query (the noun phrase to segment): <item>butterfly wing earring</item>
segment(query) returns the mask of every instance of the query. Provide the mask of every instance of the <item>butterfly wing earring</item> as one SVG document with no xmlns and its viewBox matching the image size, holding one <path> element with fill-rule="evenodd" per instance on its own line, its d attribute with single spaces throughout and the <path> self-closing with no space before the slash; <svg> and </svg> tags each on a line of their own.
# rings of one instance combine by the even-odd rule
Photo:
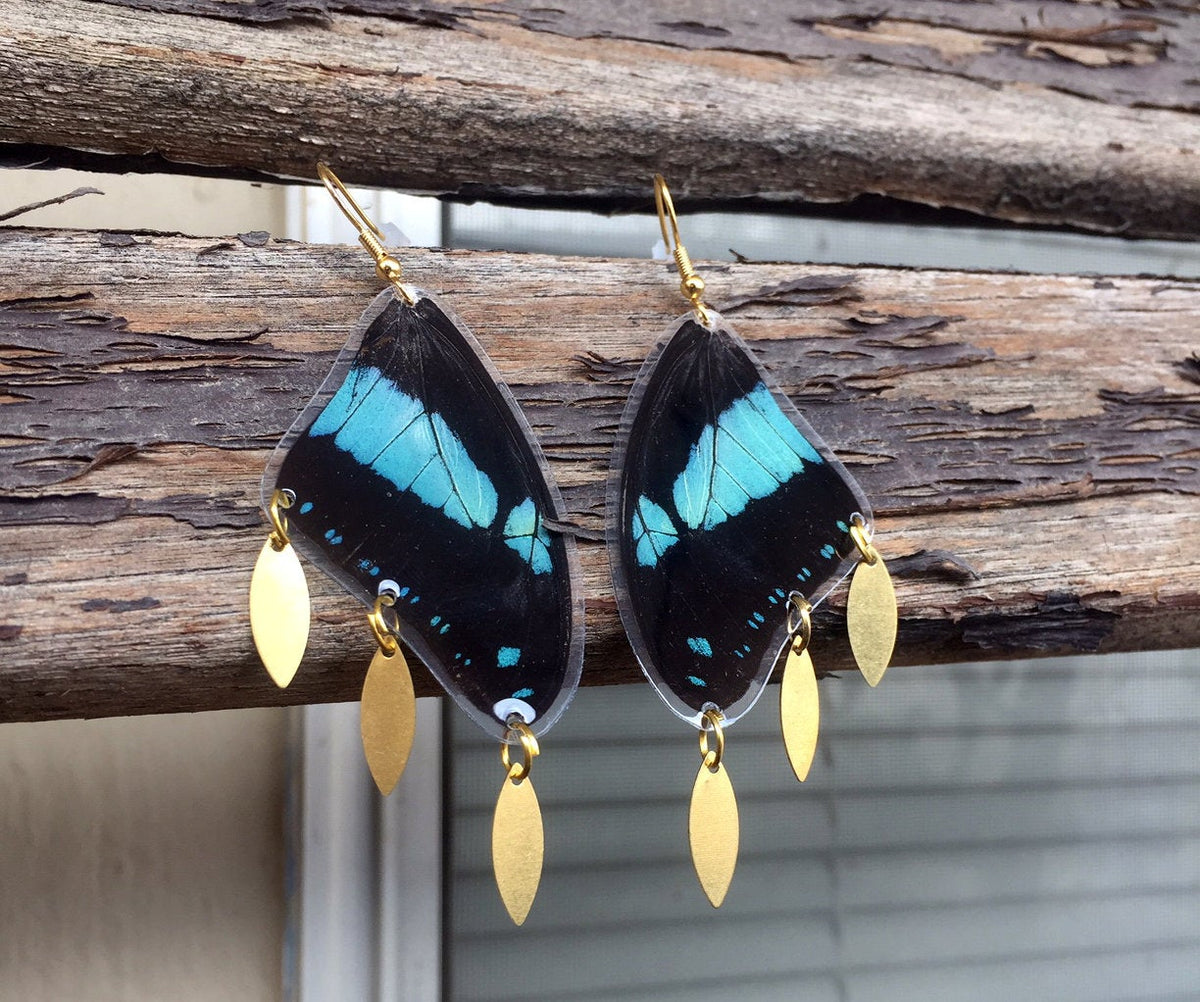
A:
<svg viewBox="0 0 1200 1002">
<path fill-rule="evenodd" d="M 655 176 L 656 201 L 665 245 L 671 249 L 692 311 L 677 319 L 641 367 L 622 418 L 609 486 L 609 555 L 620 616 L 643 671 L 671 711 L 700 730 L 701 765 L 692 794 L 689 829 L 693 860 L 702 887 L 713 906 L 722 904 L 738 857 L 737 803 L 723 763 L 726 730 L 757 702 L 784 646 L 789 648 L 782 703 L 787 753 L 799 778 L 805 778 L 813 757 L 819 713 L 814 669 L 808 653 L 811 611 L 854 566 L 870 566 L 872 576 L 858 595 L 878 604 L 892 589 L 881 560 L 870 543 L 871 508 L 863 492 L 721 316 L 702 303 L 704 285 L 679 238 L 678 222 L 666 181 Z M 897 613 L 891 596 L 891 641 L 876 609 L 861 615 L 878 634 L 871 647 L 876 683 L 890 657 Z"/>
<path fill-rule="evenodd" d="M 538 740 L 557 720 L 578 686 L 583 654 L 583 606 L 573 539 L 546 526 L 564 518 L 562 502 L 531 430 L 491 363 L 462 321 L 426 291 L 401 283 L 401 265 L 383 248 L 383 236 L 328 167 L 320 164 L 319 175 L 344 214 L 353 222 L 388 288 L 369 305 L 323 386 L 282 440 L 263 476 L 263 499 L 274 528 L 251 580 L 251 617 L 255 642 L 275 682 L 286 686 L 302 656 L 308 621 L 307 588 L 292 546 L 371 609 L 368 620 L 377 648 L 363 687 L 362 732 L 368 763 L 382 793 L 394 787 L 407 760 L 415 712 L 412 683 L 396 638 L 402 638 L 470 717 L 500 741 L 505 777 L 493 822 L 493 861 L 502 898 L 514 922 L 523 923 L 537 889 L 542 862 L 542 820 L 529 775 Z"/>
</svg>

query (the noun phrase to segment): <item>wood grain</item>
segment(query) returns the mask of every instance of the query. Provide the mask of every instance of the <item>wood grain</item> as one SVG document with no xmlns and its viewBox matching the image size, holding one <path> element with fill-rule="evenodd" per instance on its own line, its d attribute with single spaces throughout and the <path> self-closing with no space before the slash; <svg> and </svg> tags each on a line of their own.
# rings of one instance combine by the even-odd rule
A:
<svg viewBox="0 0 1200 1002">
<path fill-rule="evenodd" d="M 281 0 L 252 4 L 207 0 L 127 0 L 111 3 L 0 0 L 1 162 L 310 178 L 318 156 L 335 161 L 346 180 L 472 198 L 561 200 L 607 208 L 648 202 L 648 176 L 662 169 L 682 202 L 747 200 L 797 206 L 882 196 L 909 205 L 948 207 L 996 219 L 1142 236 L 1192 237 L 1200 233 L 1200 178 L 1196 143 L 1200 71 L 1200 14 L 1193 5 L 1144 1 L 1131 10 L 1071 2 L 921 2 L 825 4 L 777 0 L 747 6 L 687 0 L 548 7 L 525 0 L 466 5 L 443 0 Z"/>
<path fill-rule="evenodd" d="M 290 243 L 9 229 L 0 237 L 0 720 L 103 715 L 356 698 L 373 647 L 362 610 L 310 567 L 315 613 L 309 652 L 291 689 L 276 691 L 255 659 L 246 612 L 249 573 L 266 532 L 257 487 L 269 451 L 315 390 L 377 284 L 361 250 Z M 1072 651 L 1200 646 L 1200 385 L 1194 354 L 1200 318 L 1200 282 L 877 269 L 832 272 L 798 265 L 713 264 L 703 267 L 711 296 L 873 497 L 881 547 L 896 574 L 901 620 L 897 662 L 911 664 Z M 583 529 L 603 529 L 603 484 L 621 406 L 639 362 L 684 305 L 667 264 L 653 262 L 410 250 L 404 257 L 411 280 L 440 293 L 472 327 L 511 385 L 547 452 L 573 518 Z M 640 678 L 617 619 L 601 544 L 582 541 L 588 610 L 586 684 Z M 817 613 L 814 657 L 820 670 L 847 669 L 843 590 Z M 418 692 L 435 691 L 428 675 L 417 670 Z"/>
</svg>

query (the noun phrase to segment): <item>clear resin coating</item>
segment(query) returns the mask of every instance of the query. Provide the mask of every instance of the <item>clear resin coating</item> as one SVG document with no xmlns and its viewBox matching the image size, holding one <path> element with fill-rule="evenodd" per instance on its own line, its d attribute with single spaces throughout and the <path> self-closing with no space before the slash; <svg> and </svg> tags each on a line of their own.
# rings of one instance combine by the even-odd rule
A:
<svg viewBox="0 0 1200 1002">
<path fill-rule="evenodd" d="M 761 693 L 786 638 L 786 596 L 797 590 L 814 606 L 854 567 L 856 552 L 848 530 L 854 513 L 870 520 L 869 504 L 858 485 L 787 399 L 777 392 L 742 340 L 713 312 L 709 328 L 690 315 L 680 319 L 643 365 L 624 414 L 609 489 L 609 553 L 621 617 L 644 672 L 673 711 L 698 726 L 704 708 L 716 707 L 730 723 L 751 707 Z"/>
<path fill-rule="evenodd" d="M 573 592 L 574 542 L 543 523 L 562 518 L 561 501 L 526 421 L 473 337 L 451 312 L 418 289 L 410 307 L 388 290 L 372 303 L 326 382 L 281 443 L 264 476 L 264 500 L 278 487 L 295 495 L 287 515 L 296 548 L 368 606 L 382 590 L 393 592 L 401 639 L 421 658 L 452 696 L 489 732 L 503 739 L 507 714 L 515 711 L 541 735 L 564 709 L 578 683 L 582 660 L 582 598 Z"/>
</svg>

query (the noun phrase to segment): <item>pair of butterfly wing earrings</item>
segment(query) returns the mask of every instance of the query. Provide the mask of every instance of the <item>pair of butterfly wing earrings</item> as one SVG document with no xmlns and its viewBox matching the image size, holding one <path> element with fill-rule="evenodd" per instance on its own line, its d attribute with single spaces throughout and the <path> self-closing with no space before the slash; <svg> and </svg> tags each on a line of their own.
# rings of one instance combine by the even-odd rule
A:
<svg viewBox="0 0 1200 1002">
<path fill-rule="evenodd" d="M 251 626 L 260 656 L 277 685 L 288 685 L 307 646 L 310 602 L 296 548 L 371 609 L 366 617 L 376 646 L 362 692 L 362 739 L 372 777 L 385 795 L 395 786 L 408 760 L 415 716 L 414 690 L 398 637 L 422 660 L 457 703 L 500 743 L 504 778 L 493 821 L 492 859 L 502 900 L 515 924 L 524 922 L 539 885 L 544 847 L 541 814 L 530 776 L 540 737 L 556 722 L 578 686 L 583 658 L 583 605 L 575 544 L 547 464 L 515 401 L 465 324 L 427 292 L 401 282 L 401 266 L 384 248 L 383 235 L 324 163 L 320 176 L 389 286 L 367 308 L 324 384 L 281 442 L 263 475 L 263 500 L 273 528 L 256 564 L 250 591 Z M 808 652 L 812 609 L 853 569 L 847 619 L 854 653 L 872 686 L 886 670 L 896 635 L 896 605 L 889 576 L 870 540 L 871 510 L 861 490 L 720 316 L 702 303 L 704 285 L 679 238 L 678 222 L 666 183 L 656 175 L 655 192 L 664 241 L 673 251 L 690 308 L 646 359 L 622 417 L 608 490 L 609 552 L 619 612 L 643 670 L 671 711 L 698 728 L 702 761 L 692 794 L 689 826 L 693 863 L 708 900 L 719 907 L 732 879 L 738 848 L 737 803 L 723 761 L 726 729 L 755 704 L 786 646 L 781 712 L 787 754 L 798 779 L 806 778 L 815 750 L 819 714 L 815 672 Z"/>
</svg>

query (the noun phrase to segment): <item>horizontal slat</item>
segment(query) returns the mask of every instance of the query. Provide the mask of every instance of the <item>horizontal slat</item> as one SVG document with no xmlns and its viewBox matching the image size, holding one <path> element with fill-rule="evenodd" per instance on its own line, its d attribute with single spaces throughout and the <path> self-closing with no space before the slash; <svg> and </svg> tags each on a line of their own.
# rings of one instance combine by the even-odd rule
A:
<svg viewBox="0 0 1200 1002">
<path fill-rule="evenodd" d="M 543 805 L 546 847 L 545 864 L 547 868 L 614 865 L 636 859 L 659 862 L 674 861 L 682 868 L 690 869 L 687 854 L 687 801 L 682 798 L 679 803 L 572 807 Z M 814 809 L 800 798 L 758 804 L 752 814 L 741 810 L 741 853 L 793 853 L 803 849 L 828 849 L 834 842 L 833 828 L 825 808 Z M 482 872 L 490 867 L 490 821 L 492 806 L 475 810 L 457 808 L 452 863 L 457 872 Z M 688 792 L 695 775 L 680 778 Z"/>
<path fill-rule="evenodd" d="M 957 907 L 1002 904 L 1049 908 L 1058 903 L 1084 907 L 1156 892 L 1200 902 L 1200 837 L 1175 837 L 1129 841 L 1089 842 L 980 850 L 931 846 L 924 850 L 800 851 L 768 857 L 747 855 L 740 858 L 733 888 L 720 914 L 745 917 L 791 913 L 811 917 L 837 913 L 861 918 L 887 914 L 903 924 L 911 909 L 931 910 L 951 921 Z M 677 921 L 695 895 L 695 879 L 683 853 L 674 862 L 547 868 L 536 907 L 524 928 L 559 932 L 566 940 L 585 942 L 590 931 L 635 922 Z M 460 939 L 493 934 L 501 907 L 491 870 L 473 867 L 457 870 L 455 882 L 455 935 Z M 570 931 L 563 925 L 563 915 L 572 915 Z"/>
<path fill-rule="evenodd" d="M 659 923 L 678 923 L 696 901 L 696 879 L 691 866 L 683 856 L 667 864 L 630 863 L 546 869 L 537 902 L 523 928 L 532 932 L 560 935 L 565 944 L 585 945 L 593 930 L 644 929 Z M 826 859 L 811 855 L 785 860 L 740 859 L 735 881 L 736 894 L 730 894 L 721 910 L 721 916 L 734 919 L 793 913 L 800 918 L 827 920 L 834 896 L 835 870 Z M 463 947 L 492 935 L 503 913 L 492 872 L 460 869 L 454 873 L 454 936 Z"/>
<path fill-rule="evenodd" d="M 839 1002 L 927 1002 L 929 998 L 970 999 L 975 1002 L 1114 1002 L 1195 1002 L 1194 984 L 1200 976 L 1192 944 L 1128 951 L 1108 951 L 1100 955 L 1086 953 L 1075 957 L 1031 958 L 930 971 L 910 970 L 845 974 L 840 972 L 818 978 L 801 972 L 753 979 L 716 977 L 689 979 L 685 970 L 671 985 L 656 982 L 652 988 L 622 989 L 621 1002 L 694 1002 L 703 998 L 723 999 L 736 998 L 741 1002 L 778 1002 L 782 997 L 821 1001 L 834 997 Z M 563 992 L 555 996 L 562 1002 L 607 1002 L 614 997 L 609 989 Z M 488 997 L 494 1002 L 522 1002 L 528 995 L 494 993 Z M 1159 991 L 1146 982 L 1159 982 Z"/>
<path fill-rule="evenodd" d="M 921 671 L 922 681 L 931 670 L 927 684 L 895 686 L 886 699 L 877 699 L 856 684 L 826 683 L 821 690 L 827 712 L 824 724 L 832 733 L 865 734 L 956 731 L 975 735 L 982 732 L 1061 733 L 1066 730 L 1187 728 L 1200 721 L 1200 707 L 1196 702 L 1197 669 L 1200 665 L 1200 650 L 1183 650 L 1170 653 L 1132 653 L 1042 664 L 1037 671 L 1030 664 L 938 666 Z M 899 672 L 889 678 L 906 678 L 908 673 Z"/>
<path fill-rule="evenodd" d="M 840 851 L 948 847 L 1009 848 L 1077 840 L 1200 835 L 1200 777 L 1166 789 L 1134 787 L 1037 791 L 1014 795 L 1011 791 L 964 793 L 925 791 L 919 797 L 894 794 L 807 796 L 801 791 L 741 805 L 742 853 L 792 854 L 836 848 Z M 546 807 L 546 865 L 553 867 L 613 863 L 634 858 L 661 860 L 680 858 L 686 851 L 687 798 L 676 803 Z M 454 848 L 454 866 L 486 866 L 489 859 L 490 807 L 462 811 Z M 576 832 L 589 832 L 587 840 L 575 838 Z M 686 777 L 685 794 L 693 777 Z"/>
<path fill-rule="evenodd" d="M 917 955 L 929 966 L 1018 955 L 1032 947 L 1039 952 L 1069 954 L 1075 952 L 1129 948 L 1190 939 L 1200 947 L 1200 895 L 1195 887 L 1173 892 L 1087 899 L 1009 903 L 993 902 L 973 907 L 912 909 L 901 912 L 843 912 L 839 926 L 844 954 L 857 967 L 880 965 L 901 966 Z"/>
<path fill-rule="evenodd" d="M 293 688 L 279 693 L 258 666 L 247 625 L 246 586 L 265 533 L 257 486 L 269 450 L 315 389 L 376 286 L 360 251 L 280 242 L 200 241 L 162 235 L 103 241 L 95 233 L 0 232 L 0 347 L 5 367 L 0 477 L 0 720 L 356 698 L 372 645 L 360 608 L 316 572 L 310 574 L 316 618 L 308 654 Z M 880 545 L 897 572 L 901 615 L 899 665 L 1069 650 L 1150 648 L 1200 644 L 1200 556 L 1185 541 L 1200 534 L 1200 458 L 1195 453 L 1196 388 L 1186 377 L 1200 317 L 1200 285 L 1188 282 L 870 269 L 832 275 L 801 266 L 741 264 L 709 268 L 709 289 L 781 382 L 860 478 L 877 511 Z M 634 367 L 681 307 L 674 281 L 662 263 L 413 250 L 404 257 L 411 278 L 439 291 L 471 325 L 524 406 L 549 455 L 572 518 L 591 530 L 604 525 L 604 486 L 614 431 Z M 581 546 L 589 632 L 585 683 L 639 678 L 615 612 L 602 545 Z M 818 611 L 814 655 L 824 670 L 848 667 L 841 592 Z M 979 575 L 971 579 L 904 559 L 919 551 L 943 550 Z M 799 281 L 812 287 L 793 297 L 770 288 Z M 590 351 L 620 363 L 608 367 L 579 361 Z M 427 675 L 418 672 L 419 692 L 435 692 Z"/>
<path fill-rule="evenodd" d="M 1200 900 L 1200 836 L 1176 833 L 1133 840 L 1081 838 L 1059 844 L 1032 844 L 1018 848 L 992 847 L 982 850 L 938 845 L 926 850 L 892 850 L 888 848 L 850 854 L 837 860 L 838 898 L 841 907 L 853 910 L 993 902 L 1021 898 L 1059 898 L 1187 889 Z"/>
<path fill-rule="evenodd" d="M 703 991 L 712 991 L 714 998 L 735 998 L 740 1002 L 780 1002 L 781 998 L 796 998 L 808 1002 L 842 1002 L 844 996 L 839 988 L 838 979 L 832 976 L 809 977 L 801 972 L 762 982 L 747 982 L 746 978 L 731 982 L 710 978 L 701 981 L 667 985 L 657 984 L 649 988 L 642 985 L 621 988 L 620 1002 L 696 1002 Z M 614 996 L 609 988 L 579 993 L 573 991 L 559 992 L 555 997 L 560 1002 L 611 1002 Z M 485 997 L 491 1002 L 525 1002 L 526 996 L 499 995 L 493 994 Z"/>
<path fill-rule="evenodd" d="M 849 981 L 866 980 L 868 972 L 881 969 L 901 976 L 914 957 L 920 957 L 925 974 L 968 961 L 978 967 L 1029 952 L 1060 957 L 1059 968 L 1072 969 L 1072 956 L 1155 950 L 1163 945 L 1191 943 L 1200 949 L 1200 936 L 1180 936 L 1180 930 L 1196 930 L 1200 919 L 1200 901 L 1194 893 L 1187 900 L 1180 896 L 1142 896 L 1099 903 L 998 906 L 945 913 L 910 913 L 901 918 L 861 919 L 849 915 L 838 923 L 836 936 L 831 922 L 800 919 L 788 914 L 745 920 L 715 914 L 641 927 L 636 921 L 612 930 L 586 930 L 590 949 L 573 951 L 572 962 L 541 973 L 539 989 L 554 994 L 606 987 L 615 994 L 632 981 L 622 971 L 653 970 L 656 957 L 665 970 L 678 971 L 690 980 L 745 978 L 755 980 L 785 973 L 819 974 L 848 957 Z M 465 998 L 481 997 L 490 980 L 487 973 L 502 969 L 510 944 L 494 935 L 472 943 L 457 971 L 456 993 Z M 522 951 L 527 957 L 552 956 L 564 937 L 577 931 L 567 927 L 557 933 L 522 933 Z M 619 951 L 624 967 L 614 970 L 610 959 Z M 696 934 L 707 927 L 710 935 Z"/>
<path fill-rule="evenodd" d="M 903 846 L 926 844 L 935 839 L 941 844 L 977 844 L 980 848 L 1045 839 L 1063 839 L 1200 833 L 1200 778 L 1171 786 L 1168 797 L 1156 788 L 1122 787 L 1115 791 L 1103 789 L 1032 791 L 1021 795 L 1021 812 L 1013 812 L 1010 792 L 925 794 L 918 799 L 900 795 L 848 796 L 838 799 L 838 823 L 841 846 L 875 848 L 882 845 Z"/>
<path fill-rule="evenodd" d="M 337 160 L 350 180 L 475 197 L 590 199 L 600 207 L 647 200 L 646 181 L 655 168 L 676 179 L 680 195 L 779 202 L 830 202 L 877 195 L 1013 220 L 1068 224 L 1127 235 L 1191 236 L 1200 231 L 1200 184 L 1194 162 L 1200 14 L 1175 3 L 1162 16 L 1060 0 L 978 3 L 841 4 L 772 0 L 738 8 L 699 0 L 624 4 L 617 15 L 600 5 L 560 5 L 514 0 L 469 7 L 453 1 L 280 0 L 269 5 L 188 0 L 129 0 L 108 2 L 9 0 L 0 15 L 0 73 L 14 96 L 0 129 L 10 162 L 103 163 L 93 151 L 118 155 L 114 168 L 167 168 L 308 177 L 318 156 Z M 391 13 L 392 17 L 340 15 L 338 11 Z"/>
<path fill-rule="evenodd" d="M 1178 998 L 1194 998 L 1196 984 L 1200 984 L 1200 943 L 1192 941 L 1133 950 L 1093 949 L 1068 957 L 1057 955 L 1030 956 L 997 962 L 933 968 L 891 969 L 875 972 L 849 972 L 842 980 L 848 1002 L 873 1002 L 884 997 L 891 1002 L 925 1002 L 932 998 L 959 998 L 965 990 L 973 1002 L 1012 1002 L 1015 998 L 1032 1002 L 1125 1002 L 1132 999 L 1147 1002 L 1174 1002 Z M 1136 916 L 1126 916 L 1126 921 L 1136 921 Z"/>
<path fill-rule="evenodd" d="M 831 965 L 838 951 L 835 935 L 827 922 L 781 917 L 766 921 L 729 920 L 716 911 L 701 912 L 697 906 L 691 920 L 670 925 L 636 926 L 589 932 L 587 950 L 572 951 L 571 964 L 538 964 L 538 990 L 545 998 L 557 998 L 566 993 L 605 989 L 618 998 L 624 987 L 671 980 L 668 970 L 686 970 L 688 979 L 762 977 L 783 973 L 818 974 Z M 512 970 L 509 960 L 513 945 L 494 935 L 456 954 L 454 995 L 461 1000 L 506 998 L 503 981 L 495 973 Z M 520 954 L 534 964 L 537 958 L 553 957 L 562 940 L 553 933 L 521 933 Z M 653 971 L 660 968 L 665 976 L 638 979 L 632 973 Z M 697 935 L 697 930 L 706 930 L 709 935 Z"/>
<path fill-rule="evenodd" d="M 1199 969 L 1197 941 L 1119 950 L 1086 950 L 1075 954 L 1035 955 L 1000 961 L 977 961 L 929 968 L 916 966 L 862 970 L 850 967 L 816 975 L 807 967 L 792 971 L 713 972 L 688 954 L 678 966 L 659 967 L 655 977 L 631 986 L 621 980 L 626 969 L 617 965 L 605 988 L 560 989 L 555 997 L 563 1002 L 603 1002 L 619 990 L 621 999 L 655 1001 L 733 998 L 769 1002 L 784 998 L 835 998 L 842 1002 L 873 1002 L 884 997 L 891 1002 L 922 1002 L 931 998 L 969 998 L 974 1002 L 1009 1002 L 1016 997 L 1029 1002 L 1193 1002 Z M 466 966 L 459 999 L 487 998 L 490 1002 L 521 1002 L 528 994 L 508 994 L 494 983 L 496 969 L 488 971 Z M 790 948 L 793 956 L 802 957 L 808 945 L 799 941 Z M 678 972 L 669 982 L 664 980 L 667 970 Z"/>
</svg>

